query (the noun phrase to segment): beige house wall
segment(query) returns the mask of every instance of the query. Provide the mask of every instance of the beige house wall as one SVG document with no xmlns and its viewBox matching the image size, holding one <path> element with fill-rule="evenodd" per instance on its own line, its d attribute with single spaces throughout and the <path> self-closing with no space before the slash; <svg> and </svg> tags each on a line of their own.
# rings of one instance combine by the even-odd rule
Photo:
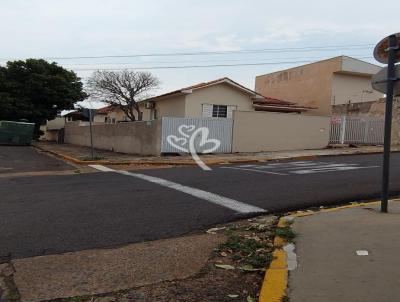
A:
<svg viewBox="0 0 400 302">
<path fill-rule="evenodd" d="M 176 96 L 178 97 L 167 98 L 169 99 L 160 100 L 155 103 L 155 108 L 157 111 L 157 118 L 160 119 L 163 117 L 185 117 L 185 96 Z"/>
<path fill-rule="evenodd" d="M 131 154 L 150 155 L 160 155 L 161 137 L 161 121 L 153 121 L 149 122 L 131 122 L 112 124 L 100 124 L 92 126 L 93 136 L 93 143 L 95 148 L 100 149 Z M 84 146 L 90 146 L 90 133 L 89 126 L 79 126 L 79 124 L 73 123 L 67 123 L 65 127 L 65 135 L 64 140 L 66 143 Z"/>
<path fill-rule="evenodd" d="M 57 130 L 63 128 L 64 128 L 65 122 L 65 118 L 63 117 L 56 117 L 56 118 L 52 120 L 48 120 L 46 123 L 46 130 Z"/>
<path fill-rule="evenodd" d="M 353 102 L 374 101 L 383 95 L 371 89 L 371 75 L 379 71 L 381 67 L 346 56 L 342 56 L 305 65 L 269 74 L 256 77 L 255 91 L 266 96 L 296 102 L 302 105 L 316 107 L 310 114 L 321 115 L 331 115 L 331 104 L 344 104 L 350 100 Z"/>
<path fill-rule="evenodd" d="M 310 114 L 319 115 L 331 115 L 331 80 L 333 72 L 340 70 L 342 61 L 338 58 L 310 64 L 256 77 L 255 91 L 262 95 L 294 102 L 304 106 L 318 107 L 318 109 L 312 111 Z"/>
<path fill-rule="evenodd" d="M 354 103 L 375 101 L 384 95 L 372 89 L 371 81 L 371 77 L 367 76 L 355 75 L 351 74 L 335 73 L 332 77 L 332 105 L 336 105 Z"/>
<path fill-rule="evenodd" d="M 330 121 L 330 116 L 319 116 L 292 114 L 275 113 L 234 111 L 233 141 L 233 152 L 251 152 L 274 151 L 311 149 L 325 148 L 329 144 Z"/>
<path fill-rule="evenodd" d="M 186 95 L 186 102 L 185 117 L 202 117 L 203 104 L 222 105 L 231 105 L 236 106 L 237 110 L 249 111 L 253 110 L 252 101 L 248 94 L 238 89 L 236 89 L 231 86 L 222 83 L 222 84 L 215 85 L 204 88 L 198 90 L 194 90 L 193 93 Z"/>
<path fill-rule="evenodd" d="M 154 114 L 154 110 L 158 111 L 157 112 L 157 119 L 161 119 L 163 117 L 185 117 L 185 95 L 167 98 L 156 101 L 154 109 L 145 109 L 145 102 L 141 102 L 139 105 L 140 110 L 143 112 L 143 121 L 149 121 L 153 120 Z"/>
</svg>

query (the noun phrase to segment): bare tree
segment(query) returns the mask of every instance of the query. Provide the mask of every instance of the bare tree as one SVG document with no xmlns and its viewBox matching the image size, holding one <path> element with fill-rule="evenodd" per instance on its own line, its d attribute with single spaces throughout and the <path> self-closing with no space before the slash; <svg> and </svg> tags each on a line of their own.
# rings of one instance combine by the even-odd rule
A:
<svg viewBox="0 0 400 302">
<path fill-rule="evenodd" d="M 153 76 L 150 72 L 138 72 L 126 70 L 117 72 L 113 71 L 95 71 L 89 79 L 88 78 L 87 86 L 90 96 L 97 98 L 111 105 L 118 106 L 131 121 L 135 121 L 137 116 L 137 120 L 142 120 L 142 113 L 139 108 L 138 101 L 142 100 L 150 96 L 151 92 L 159 87 L 160 83 L 157 77 Z"/>
</svg>

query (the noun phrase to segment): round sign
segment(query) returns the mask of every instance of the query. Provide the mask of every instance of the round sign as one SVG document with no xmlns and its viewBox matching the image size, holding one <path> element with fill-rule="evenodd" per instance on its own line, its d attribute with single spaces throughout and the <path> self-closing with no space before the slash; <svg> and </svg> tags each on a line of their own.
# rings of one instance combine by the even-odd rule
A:
<svg viewBox="0 0 400 302">
<path fill-rule="evenodd" d="M 388 52 L 387 50 L 389 46 L 389 36 L 382 40 L 375 46 L 374 53 L 374 58 L 379 62 L 384 64 L 388 64 Z M 395 35 L 397 39 L 397 44 L 400 45 L 400 33 L 397 33 L 393 35 Z M 400 62 L 400 52 L 399 50 L 396 54 L 396 62 Z"/>
<path fill-rule="evenodd" d="M 378 73 L 373 76 L 371 81 L 372 83 L 372 87 L 375 91 L 376 90 L 385 94 L 387 94 L 387 73 L 388 68 L 384 66 Z M 398 80 L 394 82 L 394 86 L 393 95 L 396 96 L 400 95 L 400 80 Z M 396 65 L 395 68 L 395 76 L 396 78 L 400 78 L 400 65 Z"/>
</svg>

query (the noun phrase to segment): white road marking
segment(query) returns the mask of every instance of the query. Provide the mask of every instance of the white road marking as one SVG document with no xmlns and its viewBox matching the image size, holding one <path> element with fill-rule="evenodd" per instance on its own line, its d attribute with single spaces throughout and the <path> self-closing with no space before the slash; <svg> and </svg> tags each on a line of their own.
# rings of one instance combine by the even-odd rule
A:
<svg viewBox="0 0 400 302">
<path fill-rule="evenodd" d="M 232 167 L 220 167 L 226 169 L 231 169 L 249 171 L 260 173 L 279 175 L 283 175 L 298 174 L 296 175 L 319 173 L 327 172 L 346 171 L 362 169 L 375 168 L 379 168 L 379 166 L 360 166 L 359 164 L 351 163 L 342 163 L 320 162 L 316 162 L 299 161 L 295 162 L 291 162 L 277 163 L 262 165 L 244 165 Z"/>
<path fill-rule="evenodd" d="M 115 170 L 99 165 L 90 165 L 90 167 L 97 169 L 104 172 L 113 172 L 125 175 L 134 177 L 154 183 L 166 187 L 182 192 L 187 194 L 207 201 L 229 209 L 233 210 L 238 213 L 265 213 L 267 210 L 254 206 L 232 199 L 224 197 L 220 195 L 183 185 L 170 181 L 160 178 L 137 173 L 133 173 L 126 171 L 121 171 Z"/>
<path fill-rule="evenodd" d="M 221 169 L 231 169 L 238 170 L 251 171 L 261 173 L 267 174 L 282 175 L 288 175 L 288 174 L 273 172 L 257 169 L 237 168 L 239 167 L 221 167 Z"/>
<path fill-rule="evenodd" d="M 374 168 L 378 168 L 379 166 L 358 167 L 347 166 L 343 166 L 339 167 L 334 167 L 316 168 L 307 170 L 303 170 L 291 171 L 291 173 L 298 174 L 304 174 L 321 173 L 328 172 L 345 171 L 363 169 Z"/>
<path fill-rule="evenodd" d="M 115 172 L 117 171 L 110 168 L 100 165 L 88 165 L 88 166 L 98 170 L 100 171 L 107 172 Z"/>
</svg>

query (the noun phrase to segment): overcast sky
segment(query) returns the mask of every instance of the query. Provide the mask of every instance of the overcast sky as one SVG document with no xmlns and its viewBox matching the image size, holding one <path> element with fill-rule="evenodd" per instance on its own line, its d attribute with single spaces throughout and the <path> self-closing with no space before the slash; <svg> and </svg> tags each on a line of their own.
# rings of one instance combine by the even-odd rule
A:
<svg viewBox="0 0 400 302">
<path fill-rule="evenodd" d="M 399 31 L 399 0 L 385 0 L 383 5 L 376 1 L 322 1 L 310 0 L 306 1 L 230 0 L 156 0 L 152 1 L 130 0 L 0 0 L 0 36 L 2 41 L 0 49 L 0 64 L 4 64 L 7 59 L 30 58 L 104 56 L 212 51 L 227 51 L 273 49 L 284 49 L 279 52 L 235 53 L 220 55 L 175 56 L 79 59 L 56 59 L 58 63 L 77 72 L 83 80 L 92 73 L 95 68 L 122 68 L 201 65 L 261 63 L 265 65 L 209 68 L 155 69 L 151 70 L 163 83 L 158 93 L 227 76 L 253 89 L 255 76 L 290 67 L 306 62 L 344 54 L 373 62 L 372 55 L 373 45 L 386 35 Z M 315 46 L 338 46 L 361 45 L 363 46 L 313 50 L 289 50 L 286 48 L 301 48 Z"/>
</svg>

